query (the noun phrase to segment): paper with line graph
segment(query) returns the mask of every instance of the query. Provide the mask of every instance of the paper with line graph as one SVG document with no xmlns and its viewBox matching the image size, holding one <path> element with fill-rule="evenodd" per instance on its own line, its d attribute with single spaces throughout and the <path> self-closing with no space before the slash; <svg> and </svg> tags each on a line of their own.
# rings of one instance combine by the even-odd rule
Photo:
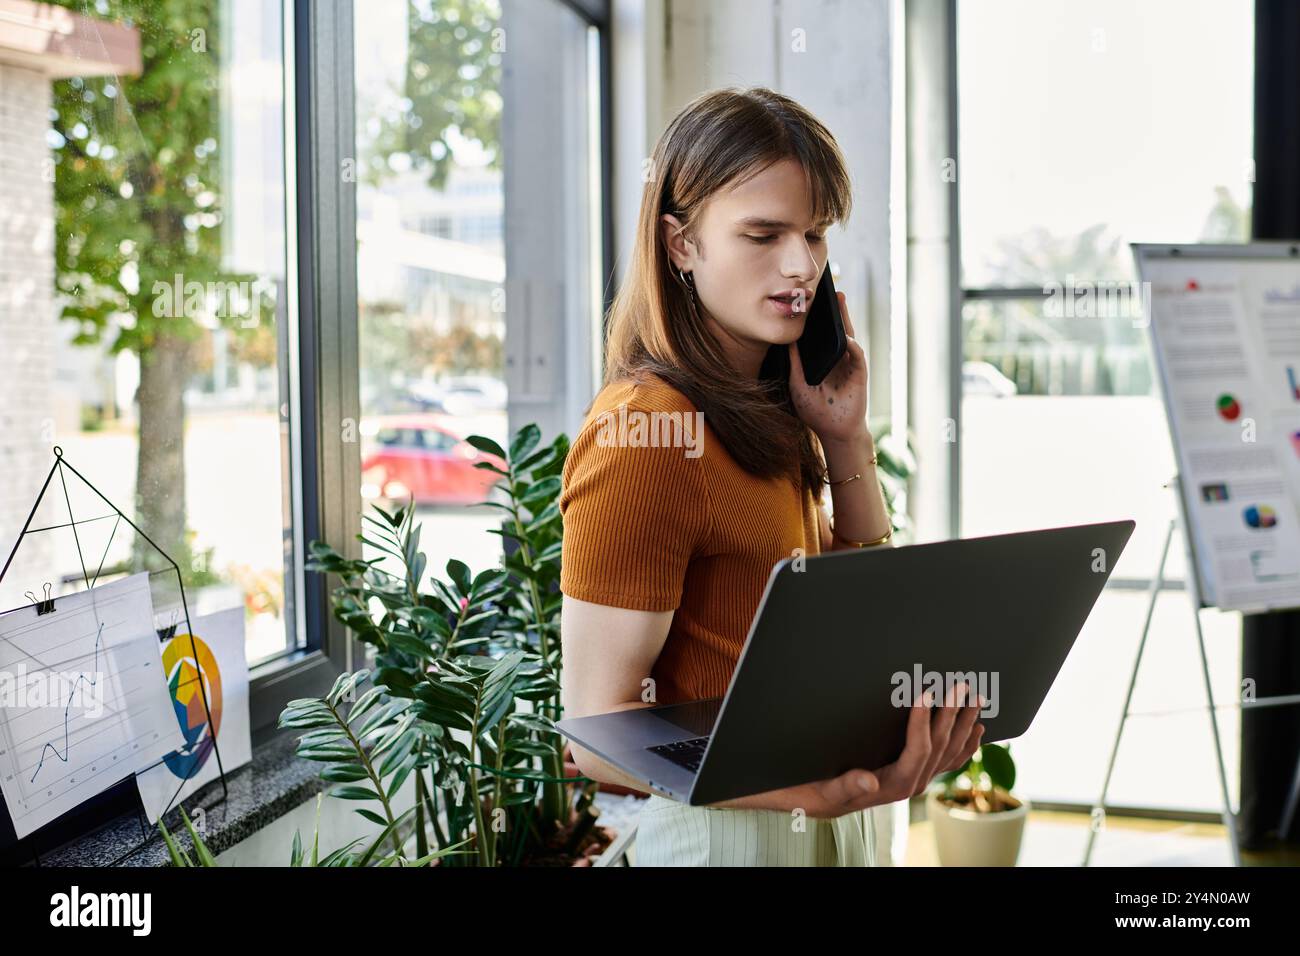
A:
<svg viewBox="0 0 1300 956">
<path fill-rule="evenodd" d="M 56 599 L 54 612 L 38 616 L 33 606 L 0 615 L 0 786 L 17 835 L 20 839 L 184 744 L 161 667 L 147 573 Z"/>
</svg>

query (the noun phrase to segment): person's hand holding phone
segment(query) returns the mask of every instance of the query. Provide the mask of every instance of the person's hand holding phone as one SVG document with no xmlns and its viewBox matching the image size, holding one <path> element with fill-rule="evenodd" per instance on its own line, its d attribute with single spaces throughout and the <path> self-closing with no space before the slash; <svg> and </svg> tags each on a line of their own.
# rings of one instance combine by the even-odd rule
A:
<svg viewBox="0 0 1300 956">
<path fill-rule="evenodd" d="M 854 338 L 854 329 L 846 307 L 844 293 L 836 291 L 836 295 L 847 338 L 847 350 L 819 385 L 807 385 L 797 343 L 788 344 L 790 369 L 789 388 L 795 411 L 824 444 L 853 441 L 864 430 L 868 408 L 868 369 L 864 351 Z"/>
</svg>

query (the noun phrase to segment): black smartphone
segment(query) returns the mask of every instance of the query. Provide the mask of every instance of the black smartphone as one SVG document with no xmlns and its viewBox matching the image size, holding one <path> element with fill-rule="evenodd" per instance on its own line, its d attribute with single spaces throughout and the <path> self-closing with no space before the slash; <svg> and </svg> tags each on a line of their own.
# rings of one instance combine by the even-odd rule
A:
<svg viewBox="0 0 1300 956">
<path fill-rule="evenodd" d="M 820 384 L 847 351 L 847 336 L 828 262 L 824 268 L 806 320 L 803 332 L 797 342 L 797 346 L 807 385 L 814 386 Z"/>
<path fill-rule="evenodd" d="M 847 351 L 847 336 L 828 262 L 824 268 L 801 335 L 796 343 L 807 385 L 818 386 Z M 789 379 L 788 346 L 771 346 L 763 365 L 763 377 Z"/>
</svg>

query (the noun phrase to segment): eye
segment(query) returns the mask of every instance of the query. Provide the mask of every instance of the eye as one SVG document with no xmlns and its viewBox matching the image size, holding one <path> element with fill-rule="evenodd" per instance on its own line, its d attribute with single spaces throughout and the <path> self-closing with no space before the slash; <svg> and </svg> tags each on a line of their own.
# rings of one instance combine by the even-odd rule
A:
<svg viewBox="0 0 1300 956">
<path fill-rule="evenodd" d="M 764 244 L 770 241 L 776 237 L 772 235 L 760 236 L 755 236 L 747 235 L 744 237 L 751 241 L 760 244 Z"/>
</svg>

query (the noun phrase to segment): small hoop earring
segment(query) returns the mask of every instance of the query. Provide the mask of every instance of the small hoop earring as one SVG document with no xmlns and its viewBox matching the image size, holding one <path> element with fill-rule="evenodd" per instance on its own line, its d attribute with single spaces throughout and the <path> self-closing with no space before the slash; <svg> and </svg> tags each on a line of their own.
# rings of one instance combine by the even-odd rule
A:
<svg viewBox="0 0 1300 956">
<path fill-rule="evenodd" d="M 679 268 L 676 269 L 683 284 L 693 293 L 695 292 L 695 285 L 692 273 L 685 273 Z"/>
</svg>

